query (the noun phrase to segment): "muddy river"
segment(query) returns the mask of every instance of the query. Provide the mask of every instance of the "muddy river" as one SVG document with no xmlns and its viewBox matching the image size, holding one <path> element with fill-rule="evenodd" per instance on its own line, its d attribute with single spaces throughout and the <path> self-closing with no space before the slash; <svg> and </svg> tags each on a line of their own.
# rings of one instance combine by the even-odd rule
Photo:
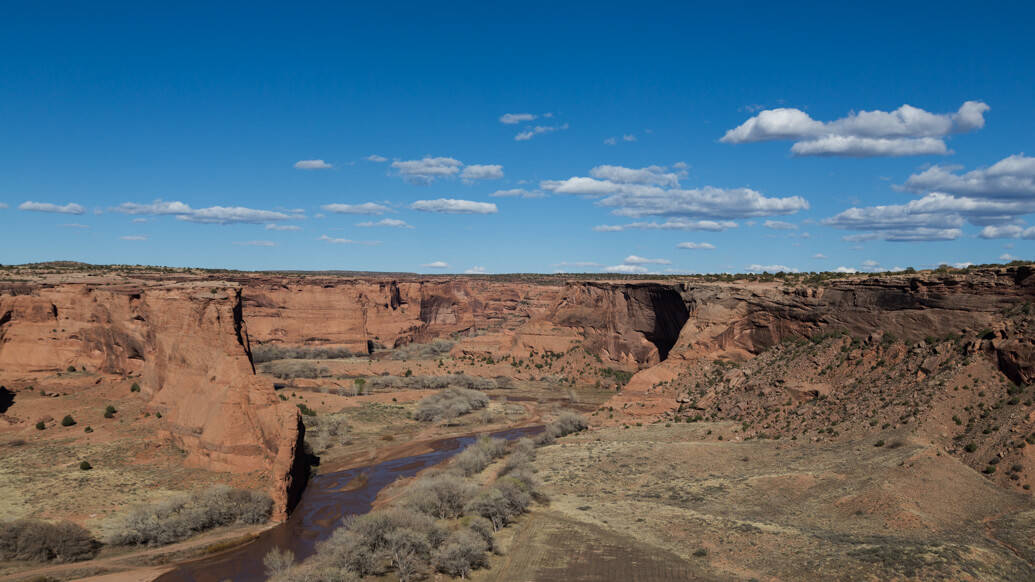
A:
<svg viewBox="0 0 1035 582">
<path fill-rule="evenodd" d="M 368 513 L 379 492 L 396 479 L 410 477 L 427 468 L 447 460 L 474 442 L 479 436 L 467 436 L 439 440 L 432 443 L 433 452 L 387 461 L 374 465 L 318 475 L 311 480 L 300 502 L 286 522 L 264 532 L 255 540 L 225 553 L 184 563 L 158 578 L 158 582 L 220 582 L 226 580 L 237 582 L 251 582 L 266 580 L 262 559 L 272 548 L 286 548 L 291 550 L 299 561 L 313 554 L 317 543 L 329 537 L 347 516 Z M 506 430 L 489 434 L 496 437 L 510 440 L 542 432 L 542 426 Z"/>
</svg>

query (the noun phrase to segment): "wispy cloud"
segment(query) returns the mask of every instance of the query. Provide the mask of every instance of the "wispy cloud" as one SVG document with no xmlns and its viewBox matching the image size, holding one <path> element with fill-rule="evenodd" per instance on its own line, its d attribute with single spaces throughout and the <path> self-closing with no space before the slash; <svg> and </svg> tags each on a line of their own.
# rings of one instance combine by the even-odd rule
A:
<svg viewBox="0 0 1035 582">
<path fill-rule="evenodd" d="M 532 198 L 541 198 L 547 196 L 542 191 L 530 191 L 520 188 L 515 189 L 498 190 L 488 195 L 491 197 L 509 197 Z"/>
<path fill-rule="evenodd" d="M 19 210 L 52 213 L 80 215 L 85 214 L 85 208 L 77 203 L 70 203 L 63 205 L 59 205 L 50 203 L 26 201 L 18 206 Z"/>
<path fill-rule="evenodd" d="M 568 122 L 560 125 L 544 126 L 535 126 L 517 134 L 514 139 L 517 141 L 527 141 L 538 135 L 560 131 L 567 130 L 569 126 Z"/>
<path fill-rule="evenodd" d="M 454 214 L 494 214 L 498 212 L 496 204 L 457 199 L 449 199 L 441 198 L 432 200 L 419 200 L 410 205 L 411 209 L 424 212 Z"/>
<path fill-rule="evenodd" d="M 79 223 L 67 223 L 59 225 L 64 228 L 85 229 L 89 229 L 91 226 Z"/>
<path fill-rule="evenodd" d="M 294 225 L 280 225 L 271 223 L 265 225 L 265 230 L 278 231 L 298 231 L 302 230 L 300 226 Z"/>
<path fill-rule="evenodd" d="M 474 266 L 464 271 L 465 274 L 486 274 L 486 268 L 482 266 Z"/>
<path fill-rule="evenodd" d="M 320 208 L 325 211 L 340 214 L 377 215 L 384 214 L 390 210 L 387 206 L 372 202 L 357 204 L 342 204 L 338 203 L 322 205 Z"/>
<path fill-rule="evenodd" d="M 798 269 L 784 265 L 778 264 L 763 265 L 759 264 L 752 264 L 745 269 L 749 272 L 753 272 L 757 273 L 764 272 L 774 273 L 778 272 L 795 273 L 801 272 Z"/>
<path fill-rule="evenodd" d="M 385 218 L 377 222 L 371 221 L 357 223 L 356 226 L 361 227 L 387 227 L 409 229 L 413 229 L 413 226 L 402 220 L 389 218 Z"/>
<path fill-rule="evenodd" d="M 329 169 L 334 167 L 330 164 L 321 159 L 313 159 L 311 160 L 302 160 L 298 161 L 294 164 L 294 168 L 304 170 L 312 170 Z"/>
<path fill-rule="evenodd" d="M 680 249 L 699 250 L 712 250 L 716 248 L 714 245 L 706 242 L 684 242 L 676 244 L 676 247 Z"/>
<path fill-rule="evenodd" d="M 469 183 L 475 180 L 502 179 L 504 175 L 501 165 L 469 165 L 464 168 L 460 175 L 462 180 Z"/>
<path fill-rule="evenodd" d="M 648 268 L 638 265 L 622 264 L 620 265 L 608 266 L 604 268 L 604 271 L 609 273 L 626 274 L 644 274 L 648 272 Z"/>
<path fill-rule="evenodd" d="M 463 163 L 453 158 L 447 157 L 426 157 L 419 160 L 409 160 L 395 161 L 391 164 L 405 180 L 412 183 L 425 185 L 431 183 L 436 179 L 454 176 L 459 173 Z"/>
<path fill-rule="evenodd" d="M 538 115 L 529 113 L 507 113 L 502 115 L 499 119 L 500 123 L 511 125 L 534 120 L 538 118 Z"/>
<path fill-rule="evenodd" d="M 382 241 L 359 241 L 343 238 L 337 238 L 326 235 L 321 235 L 318 240 L 327 242 L 331 244 L 347 244 L 351 245 L 374 246 L 380 245 Z"/>
<path fill-rule="evenodd" d="M 372 154 L 365 157 L 364 159 L 371 162 L 380 163 L 386 162 L 387 158 L 376 154 Z"/>
<path fill-rule="evenodd" d="M 146 204 L 127 202 L 112 209 L 113 211 L 132 215 L 171 215 L 180 220 L 198 223 L 215 224 L 260 223 L 305 218 L 298 214 L 289 214 L 279 211 L 261 210 L 238 206 L 214 206 L 205 208 L 195 209 L 179 201 L 166 202 L 161 200 Z"/>
<path fill-rule="evenodd" d="M 624 264 L 636 265 L 657 264 L 665 265 L 672 264 L 670 260 L 658 258 L 653 259 L 642 257 L 635 255 L 628 255 L 623 261 Z"/>
<path fill-rule="evenodd" d="M 265 240 L 254 240 L 250 241 L 238 241 L 231 243 L 238 246 L 245 246 L 268 247 L 272 247 L 276 246 L 276 242 Z"/>
<path fill-rule="evenodd" d="M 118 237 L 122 240 L 129 241 L 144 241 L 148 240 L 148 237 L 144 235 L 125 235 L 125 236 Z"/>
<path fill-rule="evenodd" d="M 424 264 L 420 265 L 425 268 L 438 269 L 444 269 L 449 267 L 448 263 L 441 261 L 434 261 L 429 263 Z"/>
</svg>

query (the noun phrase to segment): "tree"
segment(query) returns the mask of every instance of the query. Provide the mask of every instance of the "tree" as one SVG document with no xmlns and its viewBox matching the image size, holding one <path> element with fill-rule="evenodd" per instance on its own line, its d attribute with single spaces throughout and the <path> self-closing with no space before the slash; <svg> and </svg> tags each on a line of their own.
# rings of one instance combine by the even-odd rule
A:
<svg viewBox="0 0 1035 582">
<path fill-rule="evenodd" d="M 267 577 L 271 578 L 285 572 L 291 567 L 294 562 L 295 557 L 293 552 L 285 548 L 274 548 L 264 556 L 263 561 Z"/>
</svg>

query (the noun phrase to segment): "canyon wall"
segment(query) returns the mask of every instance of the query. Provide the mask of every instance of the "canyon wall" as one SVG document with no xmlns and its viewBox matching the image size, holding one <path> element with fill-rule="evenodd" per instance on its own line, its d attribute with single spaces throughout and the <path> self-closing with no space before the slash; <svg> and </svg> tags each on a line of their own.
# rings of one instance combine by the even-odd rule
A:
<svg viewBox="0 0 1035 582">
<path fill-rule="evenodd" d="M 278 513 L 282 515 L 300 494 L 302 469 L 297 461 L 304 432 L 296 408 L 277 399 L 272 384 L 254 374 L 239 287 L 206 285 L 126 286 L 65 285 L 26 287 L 0 294 L 0 374 L 9 379 L 64 371 L 69 366 L 118 377 L 133 375 L 152 411 L 162 413 L 163 430 L 159 437 L 171 438 L 188 453 L 185 464 L 214 471 L 267 474 Z"/>
</svg>

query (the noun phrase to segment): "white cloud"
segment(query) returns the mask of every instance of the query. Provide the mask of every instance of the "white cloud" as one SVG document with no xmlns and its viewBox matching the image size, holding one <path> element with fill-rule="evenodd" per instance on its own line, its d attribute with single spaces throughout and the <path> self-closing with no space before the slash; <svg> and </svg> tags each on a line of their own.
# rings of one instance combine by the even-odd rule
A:
<svg viewBox="0 0 1035 582">
<path fill-rule="evenodd" d="M 325 211 L 340 214 L 377 215 L 383 214 L 390 210 L 387 206 L 371 202 L 359 204 L 342 204 L 338 203 L 322 205 L 320 208 Z"/>
<path fill-rule="evenodd" d="M 974 263 L 970 262 L 957 262 L 952 264 L 953 267 L 959 269 L 964 269 L 970 267 L 974 265 Z"/>
<path fill-rule="evenodd" d="M 89 229 L 91 226 L 79 223 L 66 223 L 59 226 L 66 228 L 85 229 Z"/>
<path fill-rule="evenodd" d="M 133 223 L 145 223 L 150 222 L 148 218 L 137 217 L 139 218 L 134 218 L 130 221 Z"/>
<path fill-rule="evenodd" d="M 247 246 L 268 247 L 272 247 L 276 246 L 276 243 L 272 241 L 262 240 L 254 240 L 250 241 L 236 241 L 231 244 L 239 246 Z"/>
<path fill-rule="evenodd" d="M 294 164 L 294 168 L 298 169 L 307 170 L 329 169 L 333 167 L 332 165 L 321 159 L 315 159 L 311 160 L 300 160 Z"/>
<path fill-rule="evenodd" d="M 594 227 L 593 231 L 604 232 L 617 232 L 627 230 L 673 230 L 718 232 L 737 227 L 737 223 L 732 221 L 696 220 L 681 218 L 673 218 L 661 223 L 655 222 L 635 222 L 623 225 L 602 225 Z"/>
<path fill-rule="evenodd" d="M 461 179 L 467 182 L 475 180 L 498 179 L 503 178 L 503 174 L 502 165 L 467 165 L 460 174 Z"/>
<path fill-rule="evenodd" d="M 77 203 L 70 203 L 63 205 L 30 201 L 26 201 L 18 206 L 19 210 L 53 213 L 81 215 L 85 213 L 85 208 Z"/>
<path fill-rule="evenodd" d="M 486 273 L 486 268 L 482 266 L 474 266 L 464 271 L 465 274 L 482 274 Z"/>
<path fill-rule="evenodd" d="M 295 225 L 280 225 L 270 223 L 272 224 L 266 224 L 265 227 L 266 230 L 277 231 L 300 231 L 302 227 Z"/>
<path fill-rule="evenodd" d="M 822 260 L 827 259 L 829 258 L 825 255 L 821 253 L 817 253 L 812 256 L 813 259 L 817 259 Z"/>
<path fill-rule="evenodd" d="M 177 219 L 191 222 L 213 224 L 258 223 L 303 218 L 298 214 L 288 214 L 278 211 L 260 210 L 237 206 L 230 207 L 218 206 L 196 209 L 179 201 L 167 202 L 160 200 L 147 204 L 127 202 L 112 209 L 113 211 L 132 215 L 174 215 Z"/>
<path fill-rule="evenodd" d="M 449 199 L 441 198 L 432 200 L 419 200 L 410 205 L 411 209 L 426 212 L 454 214 L 494 214 L 498 212 L 496 204 L 457 199 Z"/>
<path fill-rule="evenodd" d="M 900 189 L 918 193 L 932 191 L 942 192 L 958 196 L 1006 201 L 1025 200 L 1031 202 L 1035 197 L 1035 157 L 1028 157 L 1023 154 L 1016 154 L 1003 159 L 989 167 L 960 174 L 956 173 L 958 166 L 933 166 L 922 172 L 910 176 Z"/>
<path fill-rule="evenodd" d="M 732 144 L 778 140 L 791 140 L 796 142 L 791 149 L 795 155 L 831 155 L 860 157 L 935 154 L 949 153 L 943 138 L 951 134 L 972 131 L 984 127 L 984 113 L 990 108 L 982 102 L 967 101 L 955 113 L 935 114 L 906 104 L 893 111 L 866 111 L 854 112 L 843 118 L 829 122 L 817 121 L 802 110 L 791 108 L 780 108 L 761 111 L 737 127 L 726 132 L 719 141 Z"/>
<path fill-rule="evenodd" d="M 209 208 L 196 209 L 187 214 L 180 214 L 176 216 L 177 219 L 191 222 L 211 224 L 248 223 L 261 223 L 271 221 L 298 218 L 298 216 L 291 216 L 281 212 L 253 209 L 239 206 L 231 207 L 214 206 Z"/>
<path fill-rule="evenodd" d="M 777 264 L 768 265 L 752 264 L 747 267 L 747 271 L 756 273 L 763 272 L 775 273 L 779 272 L 798 273 L 799 270 L 788 266 Z"/>
<path fill-rule="evenodd" d="M 429 184 L 436 179 L 455 176 L 463 165 L 461 161 L 448 157 L 426 157 L 419 160 L 396 161 L 391 164 L 407 182 L 419 184 Z"/>
<path fill-rule="evenodd" d="M 609 165 L 600 165 L 591 169 L 589 173 L 594 178 L 620 184 L 643 184 L 674 187 L 679 186 L 679 178 L 686 172 L 670 172 L 664 167 L 654 165 L 638 169 Z"/>
<path fill-rule="evenodd" d="M 7 209 L 8 207 L 9 206 L 5 203 L 0 202 L 0 209 Z"/>
<path fill-rule="evenodd" d="M 695 189 L 681 189 L 676 187 L 681 174 L 666 172 L 664 168 L 653 166 L 637 170 L 615 166 L 597 166 L 590 172 L 595 177 L 572 177 L 565 180 L 545 180 L 540 183 L 541 188 L 550 192 L 591 197 L 603 197 L 595 204 L 614 208 L 612 214 L 634 218 L 654 215 L 722 219 L 757 217 L 790 214 L 810 208 L 808 202 L 800 197 L 770 198 L 748 188 L 725 189 L 708 186 Z"/>
<path fill-rule="evenodd" d="M 388 227 L 408 229 L 413 229 L 414 227 L 402 220 L 389 218 L 385 218 L 376 222 L 370 221 L 358 223 L 355 226 L 364 227 Z"/>
<path fill-rule="evenodd" d="M 630 274 L 643 274 L 648 272 L 648 269 L 642 266 L 636 265 L 623 264 L 621 265 L 609 266 L 604 268 L 604 271 L 609 273 Z"/>
<path fill-rule="evenodd" d="M 1031 227 L 1025 228 L 1018 225 L 1008 225 L 998 226 L 990 225 L 983 228 L 979 235 L 983 239 L 992 239 L 1017 238 L 1029 240 L 1035 240 L 1035 227 Z"/>
<path fill-rule="evenodd" d="M 617 143 L 617 138 L 615 137 L 604 138 L 603 143 L 606 145 L 616 145 Z"/>
<path fill-rule="evenodd" d="M 1008 253 L 1005 253 L 999 256 L 999 260 L 1006 261 L 1011 261 L 1016 260 L 1019 258 Z"/>
<path fill-rule="evenodd" d="M 567 122 L 561 125 L 551 126 L 537 126 L 517 134 L 514 139 L 517 141 L 526 141 L 531 139 L 537 135 L 568 129 L 569 125 Z"/>
<path fill-rule="evenodd" d="M 351 244 L 367 246 L 373 246 L 380 245 L 382 241 L 359 241 L 342 238 L 336 238 L 325 235 L 321 235 L 318 240 L 324 241 L 333 244 Z"/>
<path fill-rule="evenodd" d="M 421 265 L 421 266 L 425 268 L 440 269 L 444 269 L 449 267 L 448 263 L 441 261 L 435 261 Z"/>
<path fill-rule="evenodd" d="M 387 161 L 387 158 L 376 154 L 372 154 L 365 157 L 365 160 L 378 163 L 382 163 Z"/>
<path fill-rule="evenodd" d="M 546 196 L 542 191 L 530 191 L 520 188 L 515 189 L 499 190 L 489 195 L 491 197 L 509 197 L 532 198 L 541 198 Z"/>
<path fill-rule="evenodd" d="M 636 265 L 653 264 L 662 264 L 664 265 L 671 264 L 671 261 L 666 259 L 654 259 L 646 258 L 635 255 L 630 255 L 623 260 L 624 264 Z"/>
<path fill-rule="evenodd" d="M 565 268 L 569 267 L 578 268 L 598 268 L 602 266 L 600 263 L 589 261 L 577 261 L 573 262 L 563 261 L 554 265 L 555 268 Z"/>
<path fill-rule="evenodd" d="M 119 237 L 121 240 L 130 241 L 144 241 L 148 240 L 148 237 L 144 235 L 127 235 Z"/>
<path fill-rule="evenodd" d="M 622 136 L 622 140 L 628 142 L 636 142 L 637 140 L 636 136 L 631 134 L 626 134 Z"/>
<path fill-rule="evenodd" d="M 511 125 L 534 120 L 539 116 L 529 113 L 506 113 L 499 118 L 499 121 L 504 124 L 509 124 Z"/>
<path fill-rule="evenodd" d="M 715 246 L 709 243 L 703 242 L 699 243 L 695 242 L 683 242 L 677 244 L 676 247 L 680 249 L 701 250 L 712 250 L 716 248 Z"/>
<path fill-rule="evenodd" d="M 844 266 L 839 266 L 833 271 L 839 273 L 854 274 L 859 272 L 857 269 Z"/>
<path fill-rule="evenodd" d="M 794 230 L 798 228 L 797 225 L 788 222 L 772 220 L 767 220 L 763 223 L 763 227 L 775 230 Z"/>
</svg>

